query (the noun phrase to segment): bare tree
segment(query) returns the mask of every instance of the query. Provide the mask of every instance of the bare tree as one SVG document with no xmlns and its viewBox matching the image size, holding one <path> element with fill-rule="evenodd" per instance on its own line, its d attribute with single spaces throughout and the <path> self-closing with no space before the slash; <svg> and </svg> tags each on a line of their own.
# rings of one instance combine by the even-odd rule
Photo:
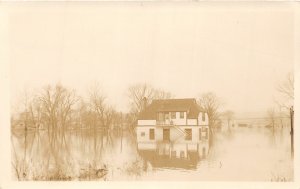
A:
<svg viewBox="0 0 300 189">
<path fill-rule="evenodd" d="M 77 97 L 75 94 L 75 92 L 67 89 L 61 85 L 58 84 L 54 86 L 46 86 L 40 93 L 32 94 L 24 93 L 24 106 L 22 114 L 25 116 L 25 128 L 34 127 L 38 129 L 41 123 L 45 123 L 48 127 L 47 126 L 48 133 L 49 147 L 51 155 L 48 156 L 47 167 L 49 170 L 49 159 L 53 157 L 58 169 L 62 164 L 62 159 L 58 152 L 62 149 L 62 144 L 66 144 L 64 132 L 71 120 L 72 113 L 73 107 L 77 101 Z M 27 145 L 26 128 L 25 131 L 24 145 L 25 143 L 23 166 L 26 166 L 26 151 Z"/>
<path fill-rule="evenodd" d="M 22 92 L 21 106 L 20 108 L 21 110 L 19 122 L 20 120 L 23 126 L 24 125 L 25 132 L 27 130 L 30 124 L 29 122 L 30 118 L 29 110 L 31 102 L 30 94 L 29 94 L 28 90 L 24 90 L 23 94 Z"/>
<path fill-rule="evenodd" d="M 205 93 L 201 94 L 199 100 L 198 98 L 198 102 L 199 106 L 207 112 L 209 120 L 209 123 L 211 127 L 214 127 L 216 122 L 219 118 L 220 114 L 219 111 L 220 105 L 221 107 L 221 103 L 220 99 L 213 93 L 209 92 L 207 93 Z"/>
<path fill-rule="evenodd" d="M 72 119 L 71 118 L 72 109 L 75 104 L 78 100 L 77 96 L 75 95 L 75 91 L 71 91 L 59 84 L 58 83 L 55 87 L 49 86 L 45 87 L 39 99 L 41 103 L 41 107 L 43 112 L 43 115 L 48 126 L 48 129 L 53 129 L 51 130 L 56 131 L 59 129 L 65 130 L 67 125 L 67 122 Z"/>
<path fill-rule="evenodd" d="M 287 76 L 287 78 L 281 83 L 276 88 L 280 95 L 281 95 L 282 99 L 281 101 L 276 100 L 276 102 L 279 107 L 280 108 L 284 108 L 288 110 L 291 108 L 289 107 L 293 105 L 294 97 L 294 77 L 293 73 L 289 73 Z"/>
<path fill-rule="evenodd" d="M 131 110 L 130 110 L 132 118 L 131 119 L 133 124 L 136 120 L 138 115 L 144 108 L 150 104 L 151 104 L 152 100 L 157 99 L 167 99 L 172 97 L 171 93 L 165 91 L 160 89 L 157 89 L 148 84 L 145 83 L 141 84 L 137 84 L 132 86 L 128 88 L 128 96 Z"/>
<path fill-rule="evenodd" d="M 61 85 L 57 83 L 54 87 L 49 85 L 44 88 L 39 98 L 41 102 L 42 112 L 44 121 L 48 127 L 48 138 L 50 146 L 50 153 L 53 155 L 48 158 L 53 157 L 57 168 L 59 170 L 63 164 L 63 160 L 60 156 L 60 151 L 67 147 L 67 144 L 65 136 L 65 131 L 72 119 L 71 115 L 72 115 L 73 108 L 78 99 L 74 90 L 69 90 Z M 47 166 L 49 170 L 49 163 Z M 49 162 L 49 158 L 47 162 Z"/>
<path fill-rule="evenodd" d="M 172 94 L 169 92 L 167 92 L 163 90 L 159 89 L 155 89 L 154 98 L 151 100 L 156 99 L 168 99 L 172 97 Z"/>
<path fill-rule="evenodd" d="M 17 122 L 24 126 L 25 130 L 29 129 L 30 128 L 38 128 L 41 122 L 41 106 L 37 96 L 35 95 L 27 89 L 21 94 L 22 97 L 20 102 L 16 104 L 14 108 L 15 112 L 12 112 L 12 116 L 14 114 L 19 115 L 17 120 L 11 120 L 13 121 L 12 125 L 16 123 Z"/>
<path fill-rule="evenodd" d="M 213 93 L 211 92 L 207 92 L 209 93 L 205 93 L 201 94 L 198 100 L 198 103 L 201 108 L 208 114 L 209 121 L 209 125 L 210 129 L 209 128 L 210 136 L 210 144 L 212 144 L 214 133 L 214 131 L 217 121 L 218 120 L 220 115 L 219 110 L 221 103 L 220 99 Z"/>
<path fill-rule="evenodd" d="M 106 106 L 104 102 L 105 102 L 105 97 L 101 89 L 97 83 L 96 85 L 92 86 L 89 91 L 89 101 L 90 109 L 96 113 L 97 118 L 100 122 L 102 127 L 103 127 L 106 125 L 105 120 L 105 110 Z"/>
<path fill-rule="evenodd" d="M 102 134 L 106 135 L 107 137 L 107 141 L 112 143 L 112 139 L 111 135 L 113 130 L 113 125 L 116 113 L 115 109 L 111 106 L 109 105 L 105 102 L 106 98 L 100 86 L 96 83 L 95 85 L 90 88 L 89 95 L 90 107 L 93 115 L 95 115 L 96 121 L 94 124 L 94 129 L 97 124 L 98 121 L 101 125 Z M 102 138 L 103 140 L 103 135 Z"/>
<path fill-rule="evenodd" d="M 150 85 L 146 84 L 139 84 L 129 87 L 128 91 L 128 95 L 130 103 L 131 112 L 134 114 L 137 114 L 142 111 L 142 110 L 144 106 L 143 102 L 143 98 L 146 98 L 147 100 L 146 105 L 150 104 L 150 101 L 154 98 L 155 94 L 155 90 Z"/>
<path fill-rule="evenodd" d="M 90 97 L 87 101 L 82 101 L 81 107 L 80 110 L 80 114 L 82 123 L 82 127 L 88 129 L 93 129 L 95 132 L 97 129 L 101 129 L 104 127 L 102 127 L 104 123 L 100 120 L 99 116 L 99 112 L 103 112 L 102 108 L 99 107 L 99 98 L 97 104 L 92 104 L 97 102 L 92 100 Z"/>
<path fill-rule="evenodd" d="M 30 121 L 32 124 L 36 129 L 39 129 L 42 123 L 42 106 L 41 101 L 37 98 L 39 97 L 34 97 L 30 103 L 29 105 Z"/>
</svg>

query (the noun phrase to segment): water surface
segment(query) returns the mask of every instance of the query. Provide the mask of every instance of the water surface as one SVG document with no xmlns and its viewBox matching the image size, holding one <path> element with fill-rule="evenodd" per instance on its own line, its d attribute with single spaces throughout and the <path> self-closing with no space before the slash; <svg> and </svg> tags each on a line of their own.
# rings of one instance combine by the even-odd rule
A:
<svg viewBox="0 0 300 189">
<path fill-rule="evenodd" d="M 285 128 L 277 132 L 273 135 L 270 128 L 236 128 L 230 132 L 220 132 L 215 134 L 213 144 L 209 148 L 207 155 L 196 158 L 171 158 L 156 151 L 148 152 L 138 150 L 134 134 L 125 131 L 122 135 L 119 131 L 107 136 L 100 131 L 90 130 L 77 130 L 67 131 L 63 134 L 55 136 L 45 130 L 29 130 L 25 132 L 22 130 L 16 130 L 12 131 L 12 159 L 14 178 L 21 180 L 157 180 L 184 181 L 188 180 L 203 181 L 293 181 L 293 163 L 290 153 L 290 140 L 289 129 Z"/>
</svg>

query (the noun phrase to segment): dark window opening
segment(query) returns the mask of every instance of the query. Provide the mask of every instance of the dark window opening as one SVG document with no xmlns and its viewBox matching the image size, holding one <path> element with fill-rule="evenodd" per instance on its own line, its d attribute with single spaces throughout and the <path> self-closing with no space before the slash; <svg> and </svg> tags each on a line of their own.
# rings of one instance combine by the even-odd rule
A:
<svg viewBox="0 0 300 189">
<path fill-rule="evenodd" d="M 199 140 L 201 140 L 202 134 L 201 128 L 199 128 Z"/>
<path fill-rule="evenodd" d="M 166 141 L 170 141 L 170 129 L 163 129 L 163 140 Z"/>
<path fill-rule="evenodd" d="M 205 139 L 208 139 L 208 136 L 209 132 L 208 134 L 208 128 L 205 128 Z"/>
<path fill-rule="evenodd" d="M 180 118 L 183 119 L 184 117 L 184 112 L 180 112 Z"/>
<path fill-rule="evenodd" d="M 205 114 L 206 113 L 202 112 L 202 121 L 205 121 Z"/>
<path fill-rule="evenodd" d="M 165 113 L 165 120 L 169 120 L 169 113 Z"/>
<path fill-rule="evenodd" d="M 155 130 L 154 129 L 150 129 L 149 134 L 149 138 L 150 140 L 154 140 L 155 138 Z"/>
<path fill-rule="evenodd" d="M 192 140 L 192 129 L 185 129 L 186 137 L 185 135 L 185 140 Z"/>
</svg>

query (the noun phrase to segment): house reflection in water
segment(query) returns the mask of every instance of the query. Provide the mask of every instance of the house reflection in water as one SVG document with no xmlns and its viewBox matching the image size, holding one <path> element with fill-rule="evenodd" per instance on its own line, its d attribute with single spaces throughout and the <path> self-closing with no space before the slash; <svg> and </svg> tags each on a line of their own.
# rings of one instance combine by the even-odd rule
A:
<svg viewBox="0 0 300 189">
<path fill-rule="evenodd" d="M 154 167 L 159 167 L 182 168 L 188 169 L 196 167 L 199 160 L 205 158 L 208 152 L 209 127 L 208 126 L 208 115 L 203 111 L 200 108 L 197 104 L 195 99 L 169 99 L 165 100 L 155 100 L 141 112 L 138 119 L 137 132 L 138 151 L 140 155 Z"/>
</svg>

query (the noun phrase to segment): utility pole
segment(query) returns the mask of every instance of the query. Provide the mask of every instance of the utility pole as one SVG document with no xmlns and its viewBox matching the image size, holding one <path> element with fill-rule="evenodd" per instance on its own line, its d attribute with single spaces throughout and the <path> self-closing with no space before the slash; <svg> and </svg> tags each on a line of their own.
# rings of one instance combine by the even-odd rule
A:
<svg viewBox="0 0 300 189">
<path fill-rule="evenodd" d="M 291 106 L 290 111 L 291 126 L 291 132 L 290 130 L 291 138 L 291 155 L 293 159 L 294 156 L 294 130 L 293 132 L 294 124 L 294 113 L 293 106 Z"/>
</svg>

